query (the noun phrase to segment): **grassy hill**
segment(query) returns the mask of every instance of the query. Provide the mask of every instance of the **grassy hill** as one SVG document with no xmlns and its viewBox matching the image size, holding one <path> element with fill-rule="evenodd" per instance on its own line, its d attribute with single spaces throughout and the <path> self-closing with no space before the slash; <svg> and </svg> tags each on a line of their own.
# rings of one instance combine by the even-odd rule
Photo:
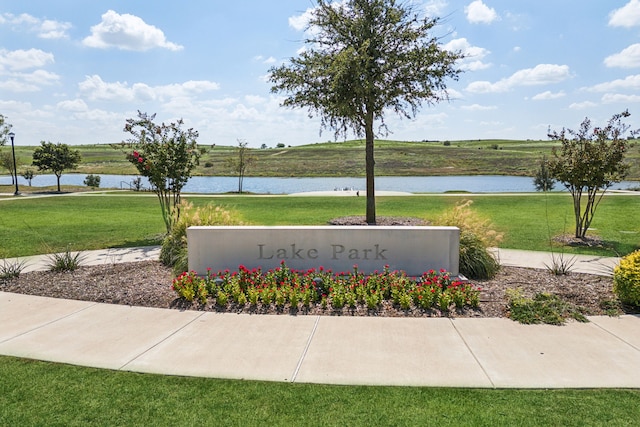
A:
<svg viewBox="0 0 640 427">
<path fill-rule="evenodd" d="M 483 174 L 534 176 L 542 155 L 550 156 L 552 147 L 559 145 L 555 141 L 519 140 L 481 140 L 422 142 L 379 140 L 376 144 L 376 176 L 476 175 Z M 352 140 L 343 142 L 327 142 L 291 147 L 256 149 L 250 150 L 256 158 L 255 164 L 248 169 L 247 176 L 278 176 L 282 177 L 299 176 L 351 176 L 356 177 L 365 175 L 364 140 Z M 126 161 L 124 154 L 108 145 L 82 145 L 73 147 L 81 151 L 82 161 L 77 170 L 67 173 L 136 174 L 135 168 Z M 226 165 L 226 160 L 235 156 L 235 147 L 231 146 L 208 147 L 195 174 L 207 176 L 221 176 L 234 174 Z M 632 165 L 628 179 L 640 181 L 640 147 L 636 144 L 630 151 L 627 158 Z M 20 171 L 30 165 L 35 146 L 20 146 L 15 148 Z"/>
</svg>

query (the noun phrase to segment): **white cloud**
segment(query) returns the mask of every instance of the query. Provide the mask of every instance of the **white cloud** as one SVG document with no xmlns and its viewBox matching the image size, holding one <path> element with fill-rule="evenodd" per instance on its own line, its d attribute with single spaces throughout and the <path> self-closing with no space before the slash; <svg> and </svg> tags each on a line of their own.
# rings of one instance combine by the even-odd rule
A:
<svg viewBox="0 0 640 427">
<path fill-rule="evenodd" d="M 630 68 L 640 67 L 640 43 L 636 43 L 631 45 L 620 52 L 612 55 L 605 58 L 604 62 L 607 67 L 611 67 Z"/>
<path fill-rule="evenodd" d="M 264 56 L 260 55 L 254 57 L 254 60 L 260 62 L 264 64 L 273 64 L 277 62 L 276 58 L 275 58 L 272 56 L 265 58 Z"/>
<path fill-rule="evenodd" d="M 593 102 L 589 101 L 586 101 L 578 103 L 573 103 L 569 105 L 569 109 L 576 110 L 580 110 L 592 108 L 597 106 L 597 104 Z"/>
<path fill-rule="evenodd" d="M 485 63 L 482 60 L 492 52 L 484 48 L 471 45 L 466 38 L 458 38 L 460 39 L 455 39 L 444 45 L 443 48 L 449 51 L 455 52 L 456 51 L 460 51 L 466 57 L 460 61 L 460 68 L 463 70 L 474 71 L 484 69 L 491 67 L 491 64 Z"/>
<path fill-rule="evenodd" d="M 40 38 L 49 39 L 55 39 L 66 38 L 68 37 L 67 32 L 72 26 L 70 23 L 65 22 L 61 22 L 50 20 L 44 20 L 41 24 L 38 32 Z"/>
<path fill-rule="evenodd" d="M 554 93 L 550 91 L 544 91 L 546 92 L 539 93 L 532 97 L 533 100 L 550 100 L 562 98 L 566 96 L 566 93 L 563 91 L 559 91 L 561 92 Z"/>
<path fill-rule="evenodd" d="M 602 102 L 607 104 L 614 103 L 625 103 L 623 104 L 631 103 L 635 103 L 640 102 L 640 95 L 616 94 L 605 94 L 602 98 Z"/>
<path fill-rule="evenodd" d="M 482 0 L 476 0 L 466 6 L 464 10 L 467 16 L 467 20 L 471 23 L 479 23 L 488 24 L 500 19 L 495 9 L 491 8 L 484 4 Z"/>
<path fill-rule="evenodd" d="M 640 25 L 640 0 L 630 0 L 626 5 L 621 8 L 615 10 L 610 13 L 609 25 L 616 27 L 625 27 L 627 28 Z"/>
<path fill-rule="evenodd" d="M 308 8 L 305 12 L 300 15 L 290 17 L 288 20 L 289 26 L 298 31 L 302 31 L 306 29 L 313 14 L 316 8 Z"/>
<path fill-rule="evenodd" d="M 601 83 L 588 88 L 583 88 L 586 90 L 592 92 L 608 92 L 620 90 L 640 90 L 640 74 L 636 75 L 632 75 L 628 76 L 624 79 L 617 79 L 610 82 Z"/>
<path fill-rule="evenodd" d="M 28 31 L 37 33 L 38 37 L 46 39 L 54 39 L 67 38 L 68 36 L 67 31 L 72 27 L 72 23 L 50 20 L 46 19 L 44 20 L 25 13 L 16 16 L 9 13 L 0 15 L 0 23 L 8 23 L 17 27 L 25 26 Z"/>
<path fill-rule="evenodd" d="M 42 67 L 50 63 L 54 63 L 54 55 L 41 50 L 32 48 L 28 50 L 21 50 L 9 51 L 4 49 L 0 49 L 0 71 L 5 67 L 11 70 L 23 70 L 31 68 L 37 68 Z"/>
<path fill-rule="evenodd" d="M 119 14 L 113 10 L 109 10 L 102 15 L 102 21 L 98 24 L 91 27 L 91 35 L 87 37 L 83 40 L 83 44 L 90 47 L 103 49 L 113 47 L 123 50 L 144 51 L 156 48 L 165 48 L 176 52 L 184 47 L 167 41 L 163 32 L 155 26 L 147 24 L 140 18 L 136 16 L 128 14 Z"/>
<path fill-rule="evenodd" d="M 84 100 L 80 99 L 76 99 L 72 100 L 67 100 L 59 102 L 55 107 L 59 110 L 70 112 L 84 112 L 88 110 L 88 107 Z"/>
<path fill-rule="evenodd" d="M 438 17 L 442 15 L 446 9 L 448 5 L 447 1 L 443 0 L 431 0 L 424 6 L 425 14 L 430 17 Z"/>
<path fill-rule="evenodd" d="M 474 105 L 462 106 L 461 108 L 462 110 L 471 111 L 486 111 L 498 109 L 497 108 L 496 106 L 485 106 L 477 104 L 472 104 Z"/>
<path fill-rule="evenodd" d="M 29 73 L 20 74 L 19 77 L 26 82 L 35 84 L 39 86 L 46 85 L 51 85 L 56 83 L 60 80 L 60 76 L 54 73 L 43 70 L 36 70 L 35 72 Z"/>
<path fill-rule="evenodd" d="M 558 83 L 563 81 L 571 77 L 570 71 L 568 65 L 544 64 L 540 64 L 532 68 L 520 70 L 509 77 L 494 83 L 486 81 L 478 81 L 470 83 L 465 90 L 474 93 L 498 93 L 508 91 L 515 87 L 522 86 L 531 86 Z"/>
<path fill-rule="evenodd" d="M 135 83 L 131 86 L 126 82 L 104 82 L 100 76 L 96 75 L 86 77 L 84 81 L 79 83 L 80 92 L 90 100 L 118 101 L 119 102 L 146 102 L 150 101 L 193 96 L 203 93 L 219 89 L 218 83 L 207 81 L 188 81 L 183 83 L 159 86 L 152 87 L 144 83 Z"/>
</svg>

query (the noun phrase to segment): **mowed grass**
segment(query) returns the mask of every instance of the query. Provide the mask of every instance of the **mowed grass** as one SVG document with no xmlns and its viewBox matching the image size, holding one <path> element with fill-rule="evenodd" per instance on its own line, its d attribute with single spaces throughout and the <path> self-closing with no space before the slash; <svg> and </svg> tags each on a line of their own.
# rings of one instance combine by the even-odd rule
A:
<svg viewBox="0 0 640 427">
<path fill-rule="evenodd" d="M 164 228 L 157 199 L 151 194 L 128 193 L 122 194 L 91 194 L 37 198 L 12 199 L 0 202 L 0 257 L 10 257 L 62 251 L 66 249 L 84 250 L 159 244 Z M 433 221 L 445 211 L 468 199 L 474 200 L 471 208 L 483 218 L 490 220 L 504 236 L 501 248 L 551 250 L 550 237 L 573 233 L 574 221 L 570 196 L 566 194 L 533 194 L 529 195 L 426 195 L 377 198 L 377 216 L 411 216 Z M 247 224 L 260 225 L 324 225 L 333 218 L 350 215 L 365 215 L 366 197 L 226 196 L 198 197 L 185 195 L 196 206 L 211 203 L 233 211 Z M 610 256 L 625 255 L 640 247 L 640 222 L 635 219 L 640 207 L 640 196 L 605 196 L 597 212 L 589 235 L 601 237 L 606 244 L 606 248 L 562 248 L 569 253 L 586 253 Z"/>
<path fill-rule="evenodd" d="M 76 250 L 102 249 L 112 247 L 146 246 L 159 244 L 164 227 L 159 204 L 155 196 L 150 195 L 142 196 L 85 196 L 73 195 L 36 198 L 13 199 L 0 202 L 0 257 L 22 256 L 63 251 L 67 249 Z"/>
<path fill-rule="evenodd" d="M 342 386 L 241 381 L 163 376 L 93 369 L 4 357 L 0 358 L 0 424 L 9 426 L 152 425 L 157 426 L 200 425 L 223 426 L 375 426 L 389 425 L 402 426 L 427 425 L 450 426 L 539 426 L 544 425 L 581 426 L 596 425 L 635 426 L 640 415 L 640 390 L 508 390 L 441 388 Z"/>
</svg>

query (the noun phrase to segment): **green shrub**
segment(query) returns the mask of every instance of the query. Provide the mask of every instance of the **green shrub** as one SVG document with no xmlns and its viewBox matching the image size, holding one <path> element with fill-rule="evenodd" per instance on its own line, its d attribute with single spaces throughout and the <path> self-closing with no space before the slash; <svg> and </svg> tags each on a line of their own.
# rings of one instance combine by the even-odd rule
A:
<svg viewBox="0 0 640 427">
<path fill-rule="evenodd" d="M 636 306 L 640 306 L 640 249 L 624 257 L 614 269 L 614 281 L 613 290 L 622 303 Z"/>
<path fill-rule="evenodd" d="M 173 268 L 176 275 L 188 270 L 188 262 L 187 239 L 186 231 L 189 226 L 236 225 L 242 225 L 242 222 L 238 220 L 237 215 L 220 207 L 211 205 L 196 208 L 190 203 L 182 201 L 176 214 L 179 217 L 172 222 L 172 227 L 170 232 L 163 241 L 160 256 L 160 261 L 164 264 Z"/>
<path fill-rule="evenodd" d="M 94 189 L 99 187 L 100 186 L 101 178 L 99 175 L 95 175 L 91 174 L 87 175 L 84 181 L 85 185 Z"/>
<path fill-rule="evenodd" d="M 497 246 L 502 239 L 502 235 L 496 231 L 490 221 L 482 218 L 470 208 L 472 201 L 468 200 L 458 204 L 452 209 L 446 212 L 437 219 L 436 224 L 444 226 L 457 226 L 460 230 L 460 262 L 459 267 L 460 273 L 471 279 L 483 280 L 493 278 L 499 269 L 499 263 L 487 248 Z"/>
</svg>

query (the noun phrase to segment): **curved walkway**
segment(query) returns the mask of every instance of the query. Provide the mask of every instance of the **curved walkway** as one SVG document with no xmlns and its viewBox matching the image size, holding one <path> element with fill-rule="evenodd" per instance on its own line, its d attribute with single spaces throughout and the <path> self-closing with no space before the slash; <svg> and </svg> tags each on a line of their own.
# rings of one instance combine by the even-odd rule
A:
<svg viewBox="0 0 640 427">
<path fill-rule="evenodd" d="M 110 369 L 176 375 L 313 383 L 470 387 L 564 388 L 601 387 L 640 388 L 640 316 L 590 317 L 587 324 L 573 322 L 561 327 L 545 325 L 525 326 L 504 318 L 401 318 L 249 315 L 146 308 L 47 298 L 0 292 L 0 354 Z M 87 252 L 86 264 L 156 259 L 158 248 L 135 248 Z M 537 266 L 549 262 L 551 256 L 545 253 L 499 250 L 500 261 L 508 265 Z M 592 257 L 576 257 L 574 270 L 590 269 L 604 275 L 616 259 Z M 46 267 L 42 257 L 32 257 L 27 261 L 31 270 Z"/>
</svg>

